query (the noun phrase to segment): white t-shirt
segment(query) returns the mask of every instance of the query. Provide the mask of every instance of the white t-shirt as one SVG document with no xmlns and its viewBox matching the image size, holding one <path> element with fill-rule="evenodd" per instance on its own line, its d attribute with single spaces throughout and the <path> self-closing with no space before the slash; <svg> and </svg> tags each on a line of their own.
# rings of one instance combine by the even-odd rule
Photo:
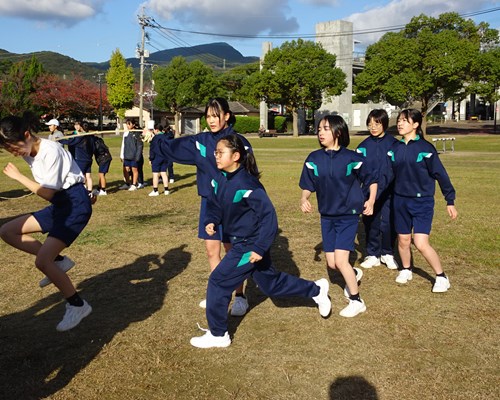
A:
<svg viewBox="0 0 500 400">
<path fill-rule="evenodd" d="M 42 138 L 38 152 L 35 157 L 23 157 L 30 167 L 34 178 L 42 187 L 48 188 L 56 190 L 66 189 L 77 183 L 84 182 L 84 178 L 83 174 L 69 152 L 62 147 L 59 143 Z"/>
</svg>

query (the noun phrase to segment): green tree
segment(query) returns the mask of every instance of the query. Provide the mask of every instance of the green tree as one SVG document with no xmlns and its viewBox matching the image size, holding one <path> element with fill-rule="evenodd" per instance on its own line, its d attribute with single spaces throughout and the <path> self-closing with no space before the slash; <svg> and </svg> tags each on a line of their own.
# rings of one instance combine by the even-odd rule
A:
<svg viewBox="0 0 500 400">
<path fill-rule="evenodd" d="M 31 100 L 31 95 L 37 90 L 36 85 L 36 81 L 44 72 L 42 65 L 34 55 L 29 61 L 23 61 L 18 63 L 12 64 L 8 72 L 4 78 L 4 81 L 1 87 L 0 98 L 1 105 L 0 114 L 4 115 L 9 114 L 20 114 L 27 110 L 36 111 Z"/>
<path fill-rule="evenodd" d="M 249 91 L 250 85 L 245 85 L 251 75 L 259 71 L 259 61 L 254 63 L 246 64 L 235 67 L 225 72 L 221 75 L 219 77 L 221 84 L 225 89 L 227 93 L 226 96 L 229 100 L 236 101 L 242 101 L 258 106 L 259 100 L 256 100 Z"/>
<path fill-rule="evenodd" d="M 499 92 L 500 88 L 500 47 L 496 47 L 481 53 L 477 59 L 473 66 L 473 71 L 472 75 L 473 79 L 470 84 L 471 90 L 475 92 L 490 104 L 495 104 L 500 98 Z"/>
<path fill-rule="evenodd" d="M 432 102 L 454 97 L 462 97 L 469 91 L 468 84 L 471 78 L 472 67 L 483 46 L 491 46 L 498 38 L 498 32 L 489 28 L 484 22 L 476 26 L 473 21 L 464 19 L 456 13 L 445 13 L 436 18 L 421 15 L 412 19 L 401 32 L 385 34 L 378 42 L 368 47 L 366 54 L 365 70 L 356 76 L 354 88 L 357 102 L 371 100 L 375 102 L 385 100 L 393 104 L 405 107 L 420 102 L 420 110 L 425 115 Z"/>
<path fill-rule="evenodd" d="M 319 108 L 323 100 L 341 94 L 347 85 L 343 71 L 335 66 L 336 56 L 323 49 L 321 44 L 299 39 L 298 41 L 284 42 L 282 46 L 267 53 L 263 61 L 261 71 L 254 74 L 246 82 L 246 87 L 253 86 L 249 91 L 258 100 L 264 99 L 269 103 L 283 104 L 291 111 L 293 118 L 293 135 L 298 137 L 298 110 L 307 108 L 315 110 Z"/>
<path fill-rule="evenodd" d="M 120 51 L 117 49 L 111 54 L 110 67 L 107 72 L 106 76 L 107 88 L 107 98 L 109 102 L 114 109 L 120 121 L 120 127 L 125 116 L 125 111 L 133 107 L 135 92 L 134 88 L 135 78 L 132 66 L 126 64 L 126 61 Z"/>
<path fill-rule="evenodd" d="M 175 113 L 175 126 L 176 134 L 180 133 L 179 125 L 180 115 L 182 108 L 191 106 L 194 107 L 207 102 L 212 97 L 222 96 L 226 93 L 211 68 L 206 66 L 201 61 L 195 61 L 188 63 L 183 57 L 179 56 L 173 58 L 169 65 L 158 68 L 154 71 L 153 76 L 155 83 L 155 88 L 158 94 L 155 98 L 155 105 L 160 108 L 167 109 Z"/>
</svg>

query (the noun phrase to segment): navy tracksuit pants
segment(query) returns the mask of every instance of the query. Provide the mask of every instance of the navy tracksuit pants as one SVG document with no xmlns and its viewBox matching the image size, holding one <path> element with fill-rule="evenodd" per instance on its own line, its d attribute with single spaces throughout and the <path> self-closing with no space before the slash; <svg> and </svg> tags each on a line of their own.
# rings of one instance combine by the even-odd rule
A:
<svg viewBox="0 0 500 400">
<path fill-rule="evenodd" d="M 392 196 L 384 194 L 375 202 L 373 215 L 369 216 L 363 216 L 362 220 L 365 228 L 366 244 L 367 255 L 379 257 L 382 255 L 394 255 L 394 245 L 396 237 L 396 233 L 394 227 L 394 223 L 392 205 Z"/>
<path fill-rule="evenodd" d="M 320 289 L 313 281 L 306 280 L 283 272 L 276 271 L 273 267 L 269 251 L 265 253 L 261 261 L 254 263 L 247 262 L 252 246 L 244 242 L 232 245 L 233 246 L 210 275 L 208 282 L 206 315 L 210 332 L 215 336 L 223 336 L 227 330 L 228 308 L 234 290 L 251 276 L 262 292 L 266 295 L 272 297 L 302 297 L 311 298 L 319 295 Z"/>
</svg>

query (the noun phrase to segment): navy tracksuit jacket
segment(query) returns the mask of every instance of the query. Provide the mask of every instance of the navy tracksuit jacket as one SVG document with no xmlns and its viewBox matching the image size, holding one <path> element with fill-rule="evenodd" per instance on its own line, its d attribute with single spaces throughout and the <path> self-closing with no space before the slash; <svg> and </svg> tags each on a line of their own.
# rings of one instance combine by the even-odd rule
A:
<svg viewBox="0 0 500 400">
<path fill-rule="evenodd" d="M 207 211 L 204 222 L 205 226 L 210 223 L 221 225 L 232 243 L 232 247 L 209 277 L 207 292 L 207 303 L 206 314 L 210 332 L 215 336 L 223 336 L 227 330 L 227 312 L 233 291 L 250 275 L 263 293 L 269 296 L 297 296 L 311 298 L 319 294 L 319 287 L 313 282 L 274 270 L 270 255 L 270 249 L 278 228 L 276 212 L 263 186 L 258 179 L 241 167 L 231 174 L 220 174 L 212 181 L 213 190 L 208 200 Z M 252 251 L 264 257 L 258 263 L 250 263 L 249 258 Z"/>
</svg>

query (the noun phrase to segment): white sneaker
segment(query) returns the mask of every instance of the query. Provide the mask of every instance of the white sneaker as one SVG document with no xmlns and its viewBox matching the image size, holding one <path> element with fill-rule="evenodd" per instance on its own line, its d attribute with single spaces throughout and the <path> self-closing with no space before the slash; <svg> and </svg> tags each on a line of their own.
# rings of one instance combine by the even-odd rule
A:
<svg viewBox="0 0 500 400">
<path fill-rule="evenodd" d="M 407 268 L 403 268 L 399 273 L 395 280 L 396 282 L 401 284 L 405 284 L 409 281 L 412 280 L 412 272 L 411 270 Z"/>
<path fill-rule="evenodd" d="M 55 263 L 60 270 L 64 272 L 66 272 L 70 270 L 75 264 L 75 262 L 68 257 L 64 255 L 63 260 L 57 261 L 55 261 Z M 39 282 L 39 286 L 43 288 L 44 287 L 52 283 L 50 279 L 46 276 Z"/>
<path fill-rule="evenodd" d="M 70 305 L 68 302 L 66 305 L 66 311 L 64 316 L 61 322 L 60 321 L 56 328 L 59 331 L 66 331 L 71 329 L 75 327 L 80 323 L 82 319 L 89 315 L 92 311 L 91 306 L 83 299 L 83 306 L 79 307 Z"/>
<path fill-rule="evenodd" d="M 169 190 L 165 190 L 164 193 L 164 195 L 169 195 L 170 193 L 170 191 Z"/>
<path fill-rule="evenodd" d="M 159 196 L 159 194 L 158 190 L 154 191 L 154 190 L 152 191 L 147 195 L 151 197 Z"/>
<path fill-rule="evenodd" d="M 360 281 L 363 276 L 363 271 L 360 269 L 355 267 L 353 268 L 356 272 L 356 280 L 358 283 L 358 285 Z M 344 289 L 344 296 L 347 298 L 351 297 L 350 296 L 350 292 L 347 285 L 346 285 Z"/>
<path fill-rule="evenodd" d="M 172 177 L 170 180 L 169 178 L 169 183 L 174 183 L 174 179 Z"/>
<path fill-rule="evenodd" d="M 139 187 L 133 184 L 128 188 L 128 191 L 136 191 L 138 188 Z"/>
<path fill-rule="evenodd" d="M 395 260 L 393 255 L 382 255 L 380 259 L 381 263 L 385 264 L 388 269 L 395 270 L 399 268 L 399 267 L 396 261 Z"/>
<path fill-rule="evenodd" d="M 447 291 L 451 286 L 451 285 L 448 278 L 446 277 L 437 276 L 434 284 L 432 290 L 432 292 L 437 293 L 442 293 Z"/>
<path fill-rule="evenodd" d="M 145 187 L 147 185 L 144 183 L 138 183 L 137 185 L 137 189 L 141 189 Z"/>
<path fill-rule="evenodd" d="M 124 184 L 118 188 L 120 189 L 118 190 L 129 190 L 130 187 L 131 186 L 125 183 L 126 184 Z"/>
<path fill-rule="evenodd" d="M 205 309 L 206 309 L 206 299 L 202 300 L 199 304 L 199 307 Z"/>
<path fill-rule="evenodd" d="M 99 196 L 107 196 L 107 191 L 101 189 L 98 193 Z"/>
<path fill-rule="evenodd" d="M 249 305 L 247 299 L 243 297 L 239 296 L 235 296 L 231 309 L 230 314 L 232 316 L 241 316 L 245 315 L 249 307 Z"/>
<path fill-rule="evenodd" d="M 354 317 L 361 313 L 366 311 L 366 306 L 363 300 L 360 301 L 356 300 L 349 300 L 349 304 L 343 309 L 339 312 L 339 315 L 344 317 L 348 317 L 349 318 Z"/>
<path fill-rule="evenodd" d="M 360 265 L 362 267 L 367 269 L 370 268 L 377 266 L 380 266 L 380 260 L 378 257 L 374 256 L 366 256 L 364 260 Z"/>
<path fill-rule="evenodd" d="M 330 299 L 328 295 L 329 287 L 329 283 L 327 279 L 323 278 L 316 281 L 315 280 L 315 284 L 320 287 L 320 291 L 318 295 L 312 298 L 318 305 L 319 312 L 322 317 L 326 317 L 330 314 L 331 310 L 331 303 Z"/>
<path fill-rule="evenodd" d="M 190 341 L 191 345 L 198 348 L 227 347 L 231 344 L 231 340 L 227 331 L 225 332 L 224 336 L 213 336 L 208 329 L 201 329 L 207 332 L 203 335 L 198 337 L 193 337 Z"/>
</svg>

